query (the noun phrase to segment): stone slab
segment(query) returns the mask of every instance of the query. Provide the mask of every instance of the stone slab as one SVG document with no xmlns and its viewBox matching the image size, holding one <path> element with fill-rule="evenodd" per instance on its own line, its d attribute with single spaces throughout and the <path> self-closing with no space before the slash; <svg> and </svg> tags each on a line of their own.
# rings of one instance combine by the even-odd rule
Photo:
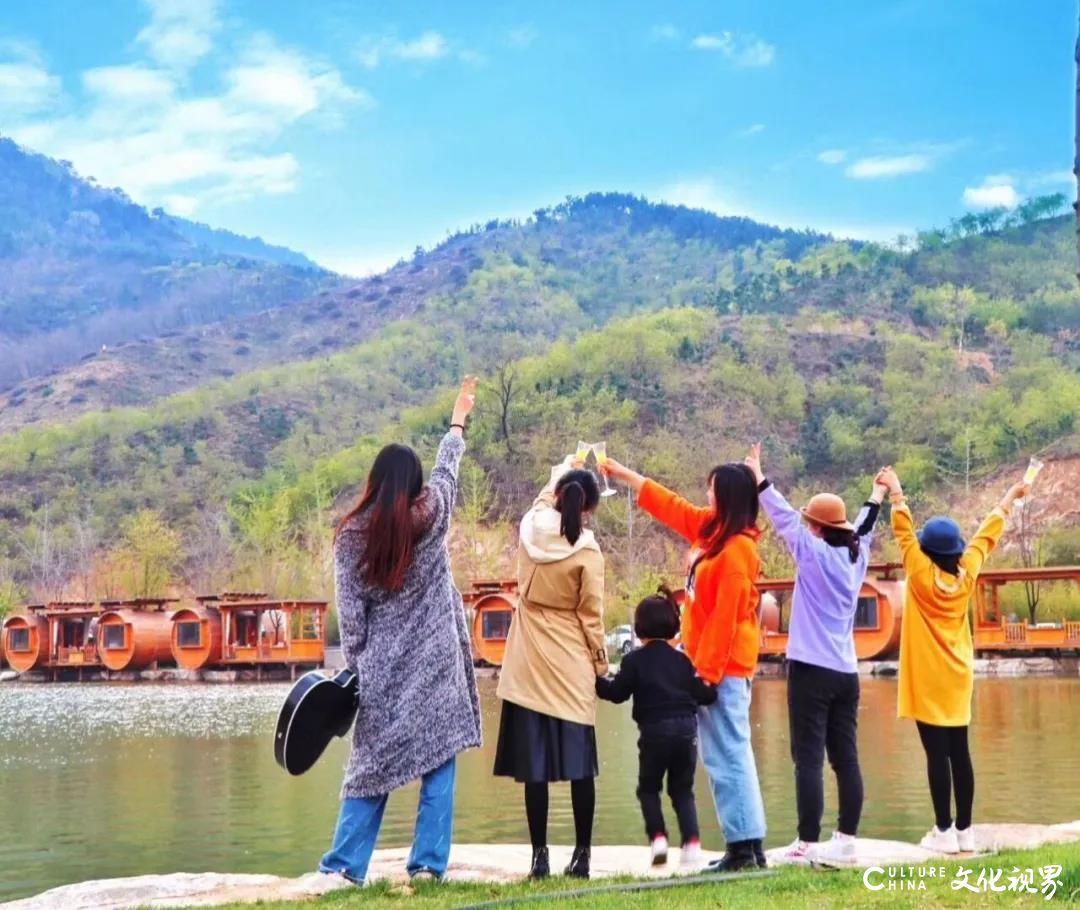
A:
<svg viewBox="0 0 1080 910">
<path fill-rule="evenodd" d="M 139 908 L 202 907 L 233 903 L 312 898 L 338 887 L 353 887 L 340 878 L 313 873 L 293 879 L 270 875 L 203 873 L 175 873 L 96 881 L 63 886 L 23 900 L 0 904 L 0 910 L 135 910 Z M 447 877 L 451 881 L 505 883 L 526 876 L 532 856 L 528 844 L 462 845 L 454 845 Z M 974 826 L 978 853 L 1007 849 L 1033 848 L 1045 844 L 1080 840 L 1080 820 L 1056 825 L 1008 824 Z M 692 874 L 701 868 L 680 869 L 677 850 L 673 850 L 667 868 L 652 868 L 647 846 L 594 846 L 592 857 L 592 876 L 598 879 L 627 875 L 644 878 L 659 878 L 677 874 Z M 947 857 L 904 842 L 859 838 L 853 867 L 916 865 L 940 862 Z M 407 848 L 376 850 L 370 869 L 370 878 L 406 882 Z M 559 870 L 570 860 L 571 846 L 551 847 L 552 869 Z M 782 847 L 767 851 L 771 865 L 783 865 Z M 704 852 L 703 864 L 719 854 Z"/>
</svg>

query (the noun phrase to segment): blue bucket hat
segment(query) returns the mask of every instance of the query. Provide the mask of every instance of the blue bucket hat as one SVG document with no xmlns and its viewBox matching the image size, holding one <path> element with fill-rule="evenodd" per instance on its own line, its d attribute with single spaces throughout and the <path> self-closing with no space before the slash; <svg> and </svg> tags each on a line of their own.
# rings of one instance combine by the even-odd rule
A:
<svg viewBox="0 0 1080 910">
<path fill-rule="evenodd" d="M 918 533 L 917 538 L 923 550 L 929 553 L 945 556 L 958 556 L 963 554 L 966 546 L 959 525 L 953 520 L 947 517 L 939 516 L 930 519 Z"/>
</svg>

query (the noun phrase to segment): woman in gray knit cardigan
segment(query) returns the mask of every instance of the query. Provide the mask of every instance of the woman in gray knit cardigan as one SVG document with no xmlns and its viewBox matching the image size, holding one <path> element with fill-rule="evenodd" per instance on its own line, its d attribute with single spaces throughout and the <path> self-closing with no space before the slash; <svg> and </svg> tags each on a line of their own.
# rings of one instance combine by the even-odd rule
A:
<svg viewBox="0 0 1080 910">
<path fill-rule="evenodd" d="M 336 593 L 344 655 L 359 684 L 359 705 L 342 793 L 342 804 L 332 846 L 320 863 L 320 872 L 341 874 L 354 883 L 364 882 L 390 791 L 420 778 L 421 786 L 414 838 L 407 866 L 410 876 L 441 878 L 448 864 L 452 833 L 456 754 L 481 744 L 480 711 L 462 599 L 452 580 L 446 539 L 456 495 L 458 466 L 465 449 L 462 430 L 475 401 L 476 378 L 467 377 L 457 398 L 449 431 L 442 441 L 427 486 L 418 456 L 408 446 L 388 445 L 377 455 L 359 505 L 339 524 L 334 547 Z"/>
</svg>

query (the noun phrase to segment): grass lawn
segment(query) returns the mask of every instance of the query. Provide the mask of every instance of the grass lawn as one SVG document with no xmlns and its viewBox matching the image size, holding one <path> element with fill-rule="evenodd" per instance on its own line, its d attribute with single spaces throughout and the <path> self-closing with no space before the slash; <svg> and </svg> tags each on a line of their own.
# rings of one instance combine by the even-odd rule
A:
<svg viewBox="0 0 1080 910">
<path fill-rule="evenodd" d="M 594 908 L 601 910 L 632 910 L 636 908 L 736 908 L 741 909 L 842 907 L 846 910 L 864 907 L 975 907 L 1016 905 L 1035 906 L 1080 903 L 1080 842 L 993 855 L 982 859 L 938 863 L 946 868 L 946 879 L 926 878 L 926 890 L 869 891 L 863 884 L 863 871 L 825 871 L 787 868 L 772 876 L 640 892 L 595 894 L 572 898 L 558 895 L 578 888 L 566 879 L 554 879 L 541 884 L 524 883 L 511 885 L 427 884 L 417 887 L 380 885 L 339 891 L 310 902 L 259 904 L 265 910 L 291 908 L 363 908 L 367 910 L 426 910 L 430 908 L 462 908 L 495 901 L 511 906 Z M 1038 868 L 1056 864 L 1063 868 L 1056 894 L 1049 902 L 1043 894 L 983 893 L 952 889 L 951 885 L 958 865 L 973 870 L 969 882 L 977 884 L 980 870 L 1004 869 L 1000 884 L 1006 886 L 1012 868 L 1035 869 L 1036 888 L 1042 883 Z M 603 889 L 617 884 L 634 886 L 633 879 L 611 879 L 584 884 L 580 890 Z M 548 895 L 548 900 L 528 900 Z M 230 910 L 240 910 L 244 905 L 236 905 Z"/>
</svg>

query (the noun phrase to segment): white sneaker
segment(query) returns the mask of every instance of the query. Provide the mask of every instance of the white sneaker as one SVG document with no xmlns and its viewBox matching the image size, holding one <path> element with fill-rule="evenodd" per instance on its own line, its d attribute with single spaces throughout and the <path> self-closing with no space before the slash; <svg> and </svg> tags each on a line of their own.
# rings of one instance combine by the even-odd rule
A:
<svg viewBox="0 0 1080 910">
<path fill-rule="evenodd" d="M 940 853 L 955 854 L 960 852 L 960 847 L 958 843 L 957 833 L 954 826 L 950 826 L 948 830 L 942 831 L 936 825 L 920 840 L 920 846 L 925 849 Z"/>
<path fill-rule="evenodd" d="M 663 835 L 657 835 L 653 840 L 651 846 L 651 865 L 655 867 L 665 865 L 668 859 L 668 839 Z"/>
<path fill-rule="evenodd" d="M 976 846 L 974 832 L 971 826 L 965 829 L 957 829 L 953 826 L 955 831 L 959 849 L 960 852 L 968 853 L 976 851 Z"/>
<path fill-rule="evenodd" d="M 817 848 L 817 844 L 796 839 L 788 847 L 784 848 L 781 858 L 781 862 L 786 864 L 801 865 L 809 865 L 811 861 L 810 853 L 812 849 Z"/>
<path fill-rule="evenodd" d="M 856 856 L 856 837 L 838 832 L 833 833 L 831 840 L 813 846 L 809 851 L 809 859 L 813 862 L 825 865 L 838 864 L 851 864 L 855 862 Z"/>
<path fill-rule="evenodd" d="M 688 841 L 681 849 L 680 854 L 680 865 L 685 868 L 695 868 L 701 865 L 702 859 L 702 855 L 700 842 L 696 840 Z"/>
</svg>

